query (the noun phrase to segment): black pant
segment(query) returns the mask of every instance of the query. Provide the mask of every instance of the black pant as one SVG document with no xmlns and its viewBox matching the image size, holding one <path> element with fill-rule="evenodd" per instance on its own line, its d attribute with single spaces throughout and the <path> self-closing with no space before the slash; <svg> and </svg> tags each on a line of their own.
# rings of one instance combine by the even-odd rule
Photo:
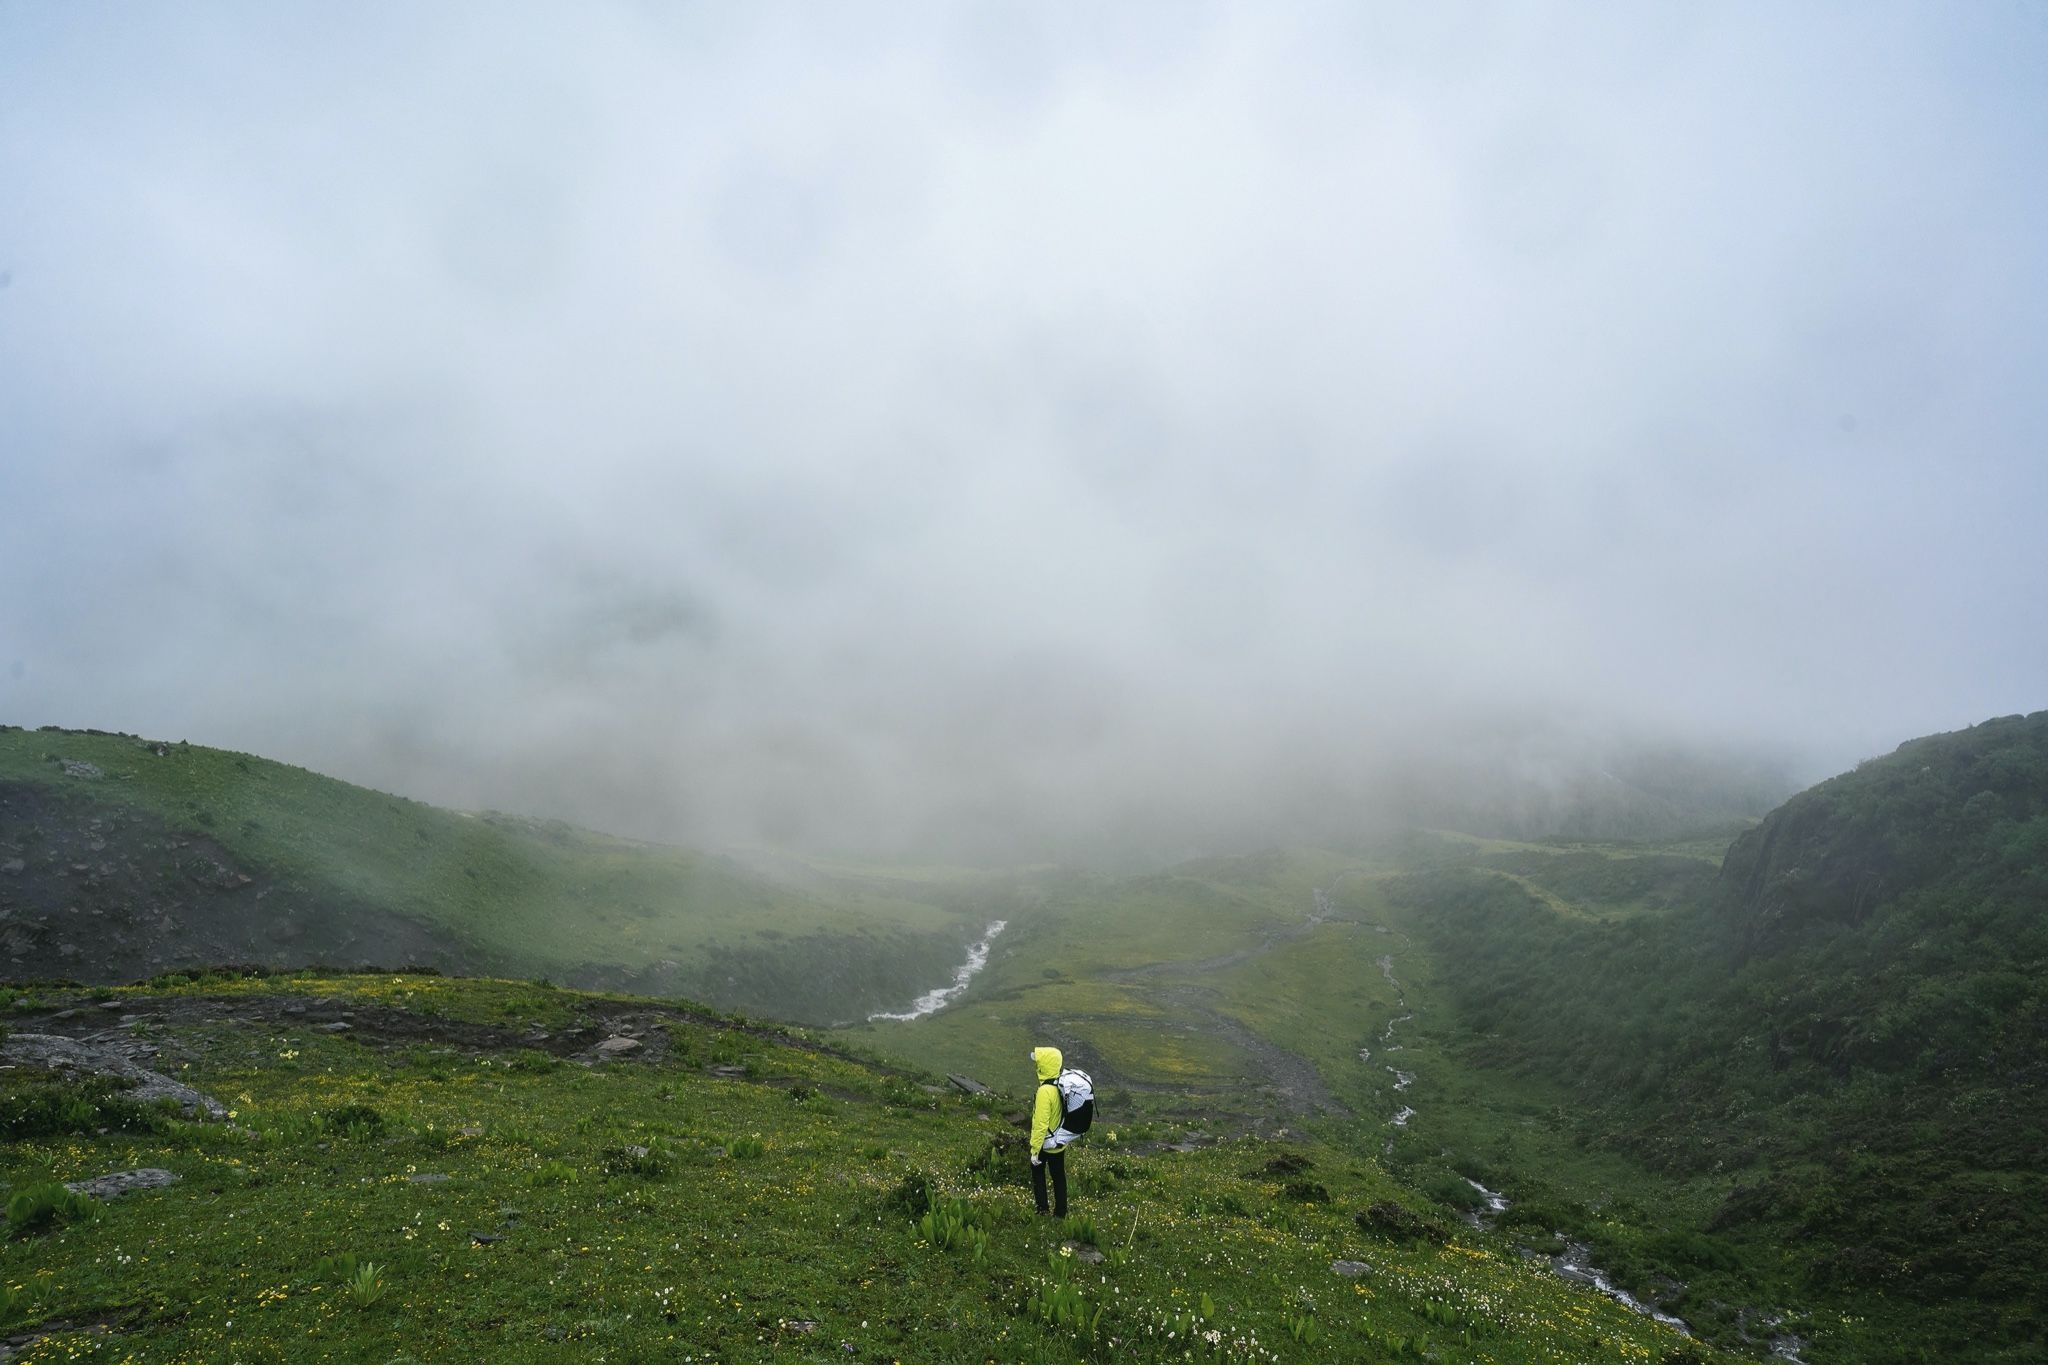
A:
<svg viewBox="0 0 2048 1365">
<path fill-rule="evenodd" d="M 1040 1164 L 1031 1167 L 1036 1208 L 1040 1214 L 1048 1212 L 1047 1197 L 1047 1171 L 1051 1172 L 1054 1205 L 1050 1211 L 1056 1216 L 1063 1218 L 1067 1215 L 1067 1189 L 1063 1150 L 1058 1152 L 1042 1153 Z"/>
</svg>

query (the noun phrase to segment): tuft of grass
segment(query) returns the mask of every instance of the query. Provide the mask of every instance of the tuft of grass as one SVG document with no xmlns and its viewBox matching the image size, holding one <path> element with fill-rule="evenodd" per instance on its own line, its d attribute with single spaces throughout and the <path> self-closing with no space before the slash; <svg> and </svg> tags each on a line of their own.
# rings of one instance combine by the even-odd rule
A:
<svg viewBox="0 0 2048 1365">
<path fill-rule="evenodd" d="M 372 1106 L 356 1102 L 322 1114 L 322 1127 L 330 1134 L 357 1140 L 362 1140 L 381 1136 L 386 1126 L 385 1116 Z"/>
<path fill-rule="evenodd" d="M 349 1298 L 358 1308 L 367 1308 L 383 1298 L 387 1289 L 384 1268 L 373 1262 L 366 1262 L 358 1267 L 345 1283 Z"/>
<path fill-rule="evenodd" d="M 10 1195 L 6 1207 L 10 1236 L 23 1237 L 48 1230 L 60 1223 L 75 1223 L 91 1220 L 99 1214 L 98 1204 L 89 1197 L 75 1193 L 58 1181 L 42 1181 L 27 1186 Z"/>
</svg>

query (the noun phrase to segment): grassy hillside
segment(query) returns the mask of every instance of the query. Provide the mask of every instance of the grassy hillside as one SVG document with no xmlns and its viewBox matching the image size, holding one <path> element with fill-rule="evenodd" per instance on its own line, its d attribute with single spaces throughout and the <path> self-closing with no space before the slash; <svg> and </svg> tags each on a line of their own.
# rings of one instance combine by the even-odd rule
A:
<svg viewBox="0 0 2048 1365">
<path fill-rule="evenodd" d="M 1003 1119 L 1011 1098 L 975 1101 L 848 1055 L 817 1039 L 674 1005 L 495 981 L 301 976 L 167 980 L 118 991 L 9 993 L 10 1059 L 28 1032 L 118 1033 L 127 1048 L 226 1105 L 226 1121 L 193 1122 L 20 1067 L 0 1074 L 0 1168 L 18 1215 L 0 1247 L 0 1329 L 25 1361 L 770 1360 L 1699 1361 L 1715 1354 L 1540 1268 L 1495 1235 L 1412 1215 L 1424 1202 L 1371 1161 L 1323 1143 L 1242 1141 L 1176 1152 L 1097 1132 L 1073 1155 L 1074 1215 L 1062 1224 L 1031 1217 L 1019 1133 Z M 178 1181 L 71 1215 L 36 1187 L 138 1167 L 168 1170 Z M 593 1061 L 610 1037 L 633 1037 L 621 1060 Z"/>
<path fill-rule="evenodd" d="M 618 839 L 557 823 L 493 814 L 461 815 L 245 754 L 91 732 L 0 730 L 0 907 L 17 910 L 0 936 L 14 975 L 126 980 L 169 964 L 251 960 L 290 966 L 314 960 L 400 965 L 415 962 L 675 992 L 827 1023 L 913 996 L 950 972 L 964 944 L 1010 891 L 957 873 L 915 880 L 848 870 L 770 876 L 724 857 Z"/>
<path fill-rule="evenodd" d="M 2040 1163 L 2048 1105 L 2048 713 L 1922 740 L 1799 796 L 1736 842 L 1717 878 L 1674 896 L 1670 912 L 1611 911 L 1622 873 L 1588 882 L 1570 855 L 1470 859 L 1388 884 L 1401 923 L 1423 945 L 1438 1004 L 1438 1033 L 1470 1092 L 1457 1148 L 1567 1198 L 1587 1167 L 1574 1143 L 1632 1167 L 1663 1216 L 1606 1232 L 1605 1260 L 1644 1293 L 1666 1279 L 1737 1302 L 1763 1284 L 1807 1303 L 1864 1301 L 1881 1331 L 1847 1359 L 1940 1360 L 1965 1339 L 1978 1359 L 2036 1359 L 2044 1331 L 2037 1289 L 2048 1262 L 2048 1178 Z M 1503 1141 L 1517 1104 L 1551 1108 L 1557 1121 L 1522 1125 L 1515 1137 L 1547 1130 L 1549 1144 Z"/>
<path fill-rule="evenodd" d="M 1355 898 L 1371 894 L 1356 857 L 1315 850 L 1294 850 L 1188 864 L 1157 875 L 1122 879 L 1074 874 L 1041 883 L 1042 900 L 998 939 L 985 974 L 957 1006 L 910 1024 L 868 1024 L 850 1034 L 879 1048 L 986 1079 L 1007 1077 L 1027 1067 L 1018 1038 L 1050 1041 L 1068 1050 L 1122 1098 L 1176 1112 L 1215 1132 L 1334 1116 L 1374 1103 L 1384 1079 L 1355 1062 L 1356 1042 L 1384 1020 L 1392 999 L 1372 962 L 1379 949 L 1356 911 Z"/>
<path fill-rule="evenodd" d="M 1040 868 L 1005 877 L 749 856 L 745 864 L 502 817 L 457 816 L 242 757 L 103 736 L 0 733 L 0 945 L 107 916 L 142 954 L 162 896 L 280 961 L 304 960 L 326 925 L 411 948 L 415 933 L 457 966 L 492 968 L 517 951 L 519 975 L 593 973 L 766 1012 L 843 1021 L 943 982 L 989 920 L 1008 920 L 983 972 L 955 1005 L 918 1021 L 853 1024 L 829 1036 L 913 1070 L 962 1072 L 1013 1094 L 974 1105 L 935 1096 L 792 1035 L 799 1052 L 881 1078 L 788 1071 L 779 1081 L 851 1105 L 870 1083 L 889 1089 L 880 1108 L 825 1111 L 715 1077 L 724 1130 L 746 1120 L 818 1145 L 778 1194 L 718 1195 L 605 1184 L 608 1201 L 637 1191 L 673 1225 L 695 1198 L 722 1229 L 668 1286 L 694 1295 L 746 1246 L 741 1212 L 864 1237 L 926 1210 L 888 1195 L 907 1174 L 952 1182 L 998 1250 L 970 1260 L 839 1262 L 834 1312 L 860 1311 L 844 1280 L 924 1286 L 944 1310 L 902 1303 L 860 1350 L 923 1359 L 1064 1357 L 1106 1347 L 1017 1330 L 1045 1245 L 1003 1263 L 1023 1194 L 986 1163 L 1028 1081 L 1026 1047 L 1051 1041 L 1094 1074 L 1117 1149 L 1090 1191 L 1140 1227 L 1093 1291 L 1146 1350 L 1218 1266 L 1237 1270 L 1245 1334 L 1210 1323 L 1239 1358 L 1378 1359 L 1426 1348 L 1442 1359 L 1656 1359 L 1708 1353 L 1636 1316 L 1642 1337 L 1590 1331 L 1577 1294 L 1489 1334 L 1468 1310 L 1538 1289 L 1509 1277 L 1478 1291 L 1443 1256 L 1508 1259 L 1556 1292 L 1553 1268 L 1593 1267 L 1722 1348 L 1812 1362 L 2033 1358 L 2044 1330 L 2031 1289 L 2048 1267 L 2043 1179 L 2043 849 L 2048 847 L 2048 716 L 1916 743 L 1789 803 L 1751 831 L 1615 844 L 1415 831 L 1342 851 L 1288 848 L 1124 878 Z M 686 1079 L 780 1042 L 728 1020 L 517 985 L 404 981 L 208 982 L 203 993 L 274 1001 L 170 1023 L 241 1030 L 238 1056 L 277 1084 L 295 1075 L 310 1021 L 345 998 L 423 1018 L 390 1026 L 414 1068 L 444 1048 L 470 1049 L 471 1071 L 443 1060 L 435 1083 L 480 1090 L 555 1071 L 517 1048 L 577 1056 L 599 1039 L 565 1033 L 572 1016 L 638 1020 L 658 1059 L 693 1019 Z M 1423 1254 L 1454 1315 L 1418 1349 L 1402 1318 L 1363 1315 L 1317 1350 L 1293 1342 L 1307 1302 L 1324 1332 L 1331 1299 L 1372 1309 L 1384 1279 L 1333 1282 L 1327 1262 L 1384 1242 L 1373 1276 Z M 574 1136 L 667 1134 L 671 1169 L 724 1169 L 633 1091 L 588 1091 L 569 1101 L 543 1086 L 518 1098 L 525 1110 L 583 1114 Z M 709 1339 L 719 1360 L 816 1344 L 755 1315 Z M 387 1095 L 428 1103 L 375 1047 L 349 1054 Z M 572 1151 L 560 1138 L 492 1152 L 511 1166 Z M 1127 1273 L 1151 1233 L 1164 1279 Z M 1270 1142 L 1284 1139 L 1312 1168 L 1272 1167 Z M 620 1322 L 613 1331 L 624 1359 L 653 1349 Z M 660 1247 L 612 1232 L 651 1269 Z M 321 995 L 301 1017 L 273 998 Z M 763 1277 L 741 1298 L 789 1297 Z"/>
</svg>

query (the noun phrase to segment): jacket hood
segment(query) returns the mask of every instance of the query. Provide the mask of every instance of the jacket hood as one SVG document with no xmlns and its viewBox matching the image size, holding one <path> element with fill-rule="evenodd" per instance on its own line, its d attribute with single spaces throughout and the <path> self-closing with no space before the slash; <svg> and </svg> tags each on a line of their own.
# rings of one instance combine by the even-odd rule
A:
<svg viewBox="0 0 2048 1365">
<path fill-rule="evenodd" d="M 1040 1081 L 1055 1079 L 1063 1068 L 1063 1054 L 1056 1048 L 1047 1046 L 1033 1048 L 1031 1056 L 1036 1066 L 1037 1076 Z"/>
</svg>

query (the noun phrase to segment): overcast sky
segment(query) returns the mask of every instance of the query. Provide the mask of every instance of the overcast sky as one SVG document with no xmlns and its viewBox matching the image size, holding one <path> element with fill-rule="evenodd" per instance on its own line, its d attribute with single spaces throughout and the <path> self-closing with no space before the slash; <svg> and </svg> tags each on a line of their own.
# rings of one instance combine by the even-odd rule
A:
<svg viewBox="0 0 2048 1365">
<path fill-rule="evenodd" d="M 1365 782 L 1388 758 L 1479 735 L 1616 734 L 1776 749 L 1813 777 L 1918 735 L 2048 703 L 2048 8 L 2040 4 L 1290 5 L 83 4 L 0 2 L 0 721 L 122 729 L 254 751 L 442 803 L 530 810 L 642 835 L 902 845 L 960 829 L 1111 827 L 1136 809 L 1201 817 Z"/>
</svg>

